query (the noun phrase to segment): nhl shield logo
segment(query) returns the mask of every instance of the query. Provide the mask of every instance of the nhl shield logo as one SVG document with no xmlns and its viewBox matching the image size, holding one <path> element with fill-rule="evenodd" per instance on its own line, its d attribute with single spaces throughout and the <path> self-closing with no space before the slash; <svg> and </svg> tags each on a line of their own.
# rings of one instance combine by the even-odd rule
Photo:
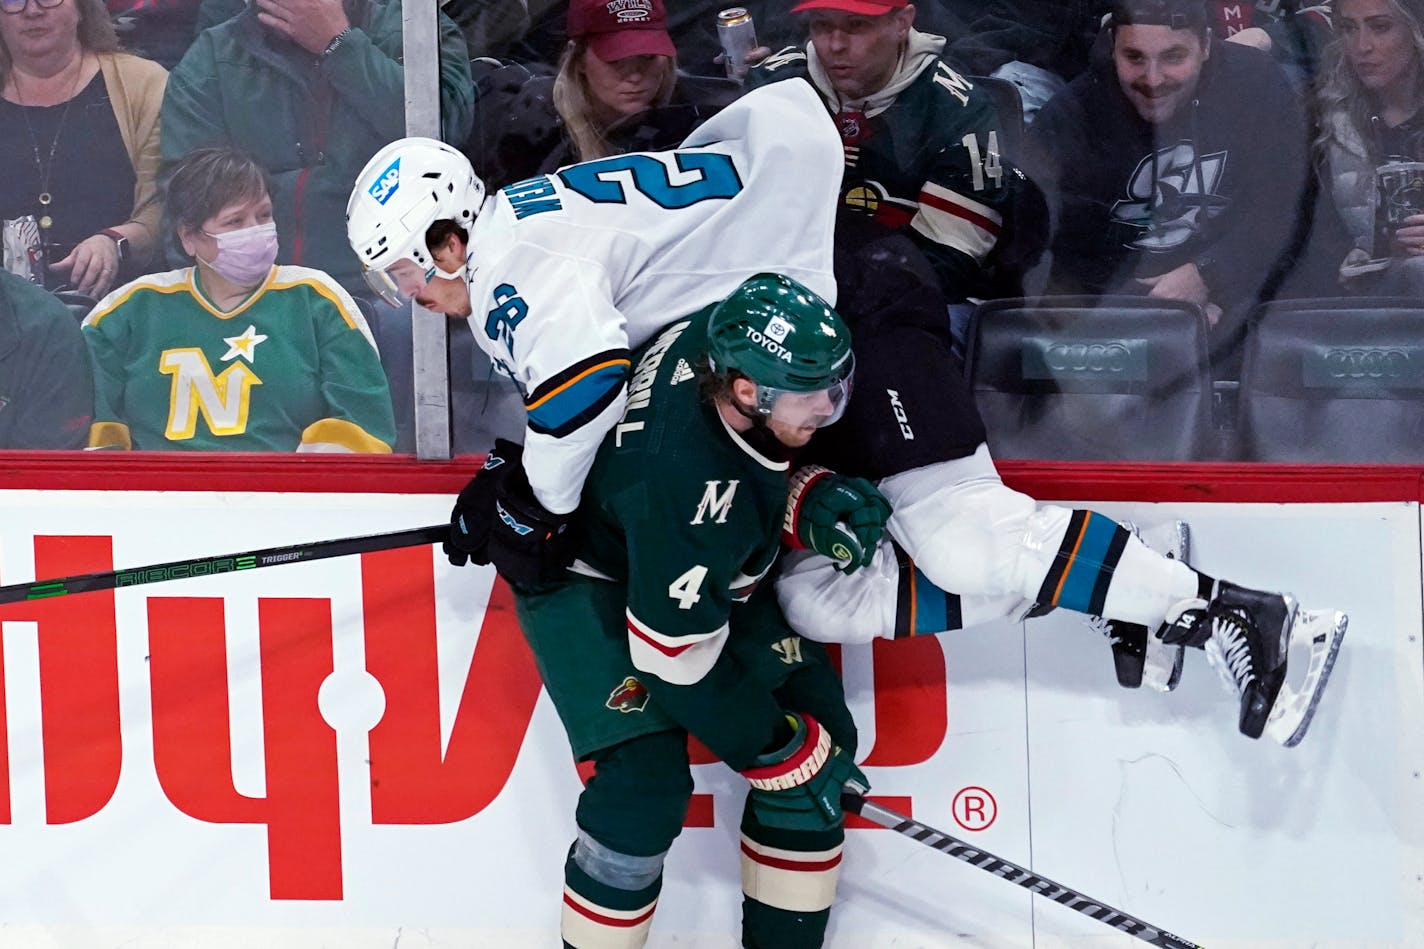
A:
<svg viewBox="0 0 1424 949">
<path fill-rule="evenodd" d="M 649 697 L 646 687 L 633 676 L 628 676 L 611 692 L 605 704 L 607 708 L 623 713 L 640 712 L 645 708 Z"/>
</svg>

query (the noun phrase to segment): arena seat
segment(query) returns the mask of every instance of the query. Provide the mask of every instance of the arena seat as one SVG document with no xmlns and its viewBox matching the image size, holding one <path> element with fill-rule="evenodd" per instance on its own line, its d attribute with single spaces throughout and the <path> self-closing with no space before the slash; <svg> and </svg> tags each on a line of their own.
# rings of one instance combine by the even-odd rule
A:
<svg viewBox="0 0 1424 949">
<path fill-rule="evenodd" d="M 1207 358 L 1207 323 L 1201 310 L 1192 304 L 1135 297 L 1044 297 L 1036 300 L 1006 299 L 980 304 L 970 321 L 967 372 L 996 457 L 1056 460 L 1157 461 L 1209 460 L 1217 455 L 1211 412 L 1213 393 Z"/>
<path fill-rule="evenodd" d="M 1405 298 L 1326 298 L 1274 302 L 1258 309 L 1247 329 L 1236 425 L 1236 455 L 1240 460 L 1291 462 L 1419 463 L 1424 460 L 1424 301 Z"/>
<path fill-rule="evenodd" d="M 969 76 L 970 81 L 984 90 L 992 101 L 999 118 L 999 128 L 1004 140 L 999 143 L 1001 155 L 1017 161 L 1021 153 L 1021 147 L 1025 132 L 1022 100 L 1017 86 L 1007 79 L 985 76 Z"/>
</svg>

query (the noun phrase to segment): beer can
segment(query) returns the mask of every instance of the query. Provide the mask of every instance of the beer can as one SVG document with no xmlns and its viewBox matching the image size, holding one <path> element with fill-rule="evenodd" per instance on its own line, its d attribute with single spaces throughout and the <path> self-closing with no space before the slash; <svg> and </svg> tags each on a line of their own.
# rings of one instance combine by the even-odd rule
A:
<svg viewBox="0 0 1424 949">
<path fill-rule="evenodd" d="M 740 81 L 744 79 L 749 67 L 746 60 L 747 54 L 757 46 L 755 27 L 750 13 L 745 7 L 734 7 L 719 12 L 717 19 L 717 33 L 724 55 L 724 65 L 728 77 Z"/>
<path fill-rule="evenodd" d="M 5 270 L 35 284 L 43 285 L 45 274 L 45 256 L 38 223 L 34 215 L 24 215 L 14 219 L 7 219 L 0 223 L 0 256 Z"/>
<path fill-rule="evenodd" d="M 1393 229 L 1403 226 L 1406 218 L 1418 214 L 1424 214 L 1424 162 L 1393 162 L 1377 167 L 1376 177 L 1381 209 L 1386 223 Z"/>
</svg>

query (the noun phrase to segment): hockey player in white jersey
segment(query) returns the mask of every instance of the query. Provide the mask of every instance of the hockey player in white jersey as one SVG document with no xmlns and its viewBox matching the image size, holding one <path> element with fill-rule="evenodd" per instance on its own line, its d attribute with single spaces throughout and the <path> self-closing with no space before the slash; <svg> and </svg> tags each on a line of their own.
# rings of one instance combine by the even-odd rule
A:
<svg viewBox="0 0 1424 949">
<path fill-rule="evenodd" d="M 571 166 L 507 186 L 490 196 L 459 151 L 429 139 L 402 139 L 381 150 L 361 171 L 347 207 L 348 236 L 372 287 L 395 306 L 415 302 L 453 317 L 468 316 L 476 342 L 515 380 L 524 395 L 528 417 L 523 453 L 528 495 L 502 499 L 491 554 L 505 575 L 536 577 L 561 566 L 568 546 L 561 541 L 600 441 L 622 415 L 628 394 L 629 352 L 673 319 L 721 299 L 752 274 L 775 270 L 835 303 L 831 240 L 843 162 L 839 135 L 812 87 L 798 80 L 750 93 L 707 121 L 675 151 L 619 155 Z M 485 537 L 471 537 L 467 552 L 484 557 Z"/>
</svg>

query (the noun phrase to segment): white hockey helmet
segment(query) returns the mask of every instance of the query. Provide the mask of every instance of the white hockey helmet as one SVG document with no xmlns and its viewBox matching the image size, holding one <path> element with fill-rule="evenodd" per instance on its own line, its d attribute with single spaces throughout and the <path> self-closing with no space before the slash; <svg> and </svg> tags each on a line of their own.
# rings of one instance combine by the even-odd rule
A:
<svg viewBox="0 0 1424 949">
<path fill-rule="evenodd" d="M 349 243 L 360 261 L 367 285 L 393 306 L 404 306 L 438 272 L 426 242 L 426 232 L 436 221 L 449 220 L 469 231 L 485 197 L 485 186 L 463 154 L 449 145 L 430 138 L 410 137 L 394 141 L 376 153 L 359 173 L 347 205 L 346 218 Z M 457 273 L 446 277 L 463 276 L 463 268 Z"/>
</svg>

